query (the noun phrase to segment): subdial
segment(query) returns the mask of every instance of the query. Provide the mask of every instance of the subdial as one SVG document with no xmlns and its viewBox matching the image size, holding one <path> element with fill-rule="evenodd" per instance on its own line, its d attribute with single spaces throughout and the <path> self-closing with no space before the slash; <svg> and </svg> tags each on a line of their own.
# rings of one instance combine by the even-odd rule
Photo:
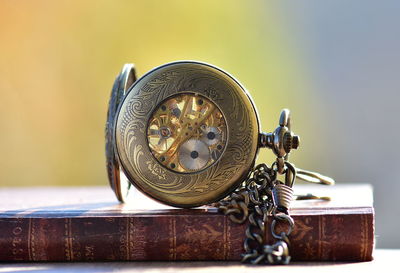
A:
<svg viewBox="0 0 400 273">
<path fill-rule="evenodd" d="M 215 127 L 203 126 L 201 127 L 202 133 L 202 135 L 201 140 L 207 144 L 208 145 L 214 145 L 221 141 L 221 131 L 217 128 Z"/>
<path fill-rule="evenodd" d="M 199 170 L 206 166 L 210 158 L 210 152 L 208 147 L 203 141 L 196 139 L 192 138 L 183 143 L 180 147 L 179 152 L 179 161 L 182 167 L 187 170 L 194 171 Z"/>
</svg>

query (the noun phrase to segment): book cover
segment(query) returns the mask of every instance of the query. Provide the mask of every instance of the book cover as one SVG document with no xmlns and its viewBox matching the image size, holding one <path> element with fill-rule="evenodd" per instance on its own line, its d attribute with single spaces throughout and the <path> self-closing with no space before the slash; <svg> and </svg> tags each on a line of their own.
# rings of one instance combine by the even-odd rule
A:
<svg viewBox="0 0 400 273">
<path fill-rule="evenodd" d="M 194 209 L 179 209 L 162 205 L 134 191 L 127 204 L 119 204 L 110 189 L 105 187 L 74 187 L 72 188 L 14 188 L 2 189 L 0 193 L 0 261 L 110 261 L 185 260 L 240 260 L 243 252 L 243 243 L 246 224 L 240 225 L 233 223 L 215 208 L 206 206 Z M 302 194 L 311 192 L 317 195 L 332 197 L 332 201 L 295 201 L 290 211 L 296 226 L 290 236 L 291 245 L 289 250 L 293 260 L 302 261 L 371 261 L 374 244 L 374 212 L 371 186 L 365 185 L 338 185 L 334 187 L 295 185 L 295 194 Z M 272 240 L 267 222 L 266 234 L 267 242 Z"/>
</svg>

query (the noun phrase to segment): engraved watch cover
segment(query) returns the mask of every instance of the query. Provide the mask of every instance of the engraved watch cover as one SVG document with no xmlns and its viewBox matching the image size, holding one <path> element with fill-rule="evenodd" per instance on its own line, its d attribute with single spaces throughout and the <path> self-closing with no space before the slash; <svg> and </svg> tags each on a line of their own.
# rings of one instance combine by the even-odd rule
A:
<svg viewBox="0 0 400 273">
<path fill-rule="evenodd" d="M 128 195 L 131 184 L 120 168 L 119 162 L 116 157 L 114 149 L 115 137 L 115 119 L 119 105 L 121 104 L 123 99 L 127 93 L 127 89 L 136 81 L 136 74 L 133 64 L 125 64 L 120 74 L 115 79 L 111 92 L 108 109 L 105 132 L 105 139 L 106 163 L 108 179 L 111 187 L 119 201 L 124 202 Z"/>
<path fill-rule="evenodd" d="M 169 205 L 180 207 L 192 207 L 210 203 L 223 198 L 239 185 L 248 175 L 255 162 L 258 149 L 259 123 L 254 105 L 245 89 L 231 76 L 220 69 L 204 63 L 188 61 L 182 61 L 167 64 L 154 69 L 136 81 L 128 91 L 118 111 L 115 126 L 115 149 L 120 162 L 129 180 L 140 190 L 151 197 Z"/>
</svg>

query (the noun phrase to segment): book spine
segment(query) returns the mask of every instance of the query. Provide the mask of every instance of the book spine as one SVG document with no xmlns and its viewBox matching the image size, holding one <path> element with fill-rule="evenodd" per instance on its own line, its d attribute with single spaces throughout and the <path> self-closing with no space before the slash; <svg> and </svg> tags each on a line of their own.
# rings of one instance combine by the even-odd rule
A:
<svg viewBox="0 0 400 273">
<path fill-rule="evenodd" d="M 228 218 L 218 214 L 211 215 L 169 215 L 165 216 L 145 215 L 133 215 L 121 217 L 81 217 L 59 218 L 55 217 L 37 218 L 0 218 L 0 261 L 137 261 L 160 260 L 240 260 L 243 252 L 243 243 L 246 224 L 240 225 L 231 222 Z M 373 213 L 365 214 L 328 215 L 305 215 L 293 216 L 295 223 L 295 227 L 290 237 L 291 242 L 290 251 L 293 260 L 301 261 L 368 261 L 372 259 L 372 253 L 374 242 Z M 267 240 L 272 241 L 267 223 Z"/>
</svg>

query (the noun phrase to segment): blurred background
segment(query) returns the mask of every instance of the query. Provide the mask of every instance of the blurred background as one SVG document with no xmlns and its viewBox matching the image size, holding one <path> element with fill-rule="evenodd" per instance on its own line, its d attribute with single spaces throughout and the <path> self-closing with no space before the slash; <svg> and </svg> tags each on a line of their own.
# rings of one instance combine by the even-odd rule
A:
<svg viewBox="0 0 400 273">
<path fill-rule="evenodd" d="M 399 1 L 240 1 L 13 1 L 1 0 L 0 5 L 0 149 L 0 186 L 108 185 L 105 168 L 104 145 L 104 127 L 110 90 L 116 75 L 126 62 L 135 62 L 139 76 L 154 67 L 175 60 L 190 59 L 208 62 L 224 69 L 236 77 L 250 92 L 258 107 L 263 130 L 270 131 L 277 127 L 280 110 L 286 107 L 292 110 L 295 132 L 301 136 L 301 147 L 291 158 L 296 165 L 332 176 L 340 183 L 370 183 L 374 186 L 378 247 L 393 248 L 400 246 L 398 193 L 400 193 L 397 138 L 399 134 L 400 40 Z M 261 151 L 258 161 L 270 163 L 273 159 L 271 151 Z"/>
</svg>

